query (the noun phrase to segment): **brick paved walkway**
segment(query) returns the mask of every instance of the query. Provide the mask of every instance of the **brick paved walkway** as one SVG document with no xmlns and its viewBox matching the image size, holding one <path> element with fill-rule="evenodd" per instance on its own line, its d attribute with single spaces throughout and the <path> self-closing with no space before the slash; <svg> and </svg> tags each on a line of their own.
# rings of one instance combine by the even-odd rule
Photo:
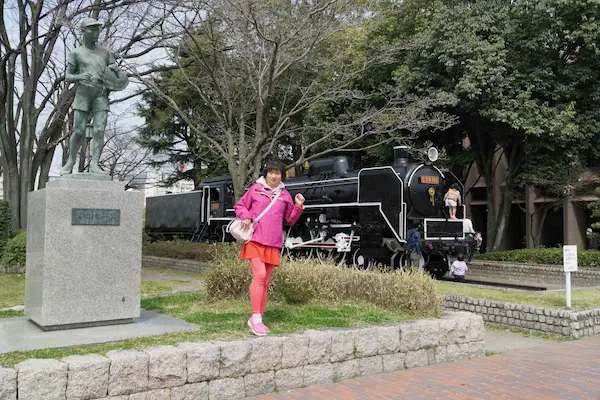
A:
<svg viewBox="0 0 600 400">
<path fill-rule="evenodd" d="M 535 400 L 600 399 L 600 336 L 576 341 L 550 344 L 546 346 L 525 350 L 519 350 L 477 359 L 413 369 L 348 380 L 341 383 L 313 386 L 288 392 L 259 397 L 255 399 L 267 400 L 296 399 L 329 399 L 333 400 L 362 399 L 448 399 L 464 400 L 485 399 L 527 399 Z"/>
</svg>

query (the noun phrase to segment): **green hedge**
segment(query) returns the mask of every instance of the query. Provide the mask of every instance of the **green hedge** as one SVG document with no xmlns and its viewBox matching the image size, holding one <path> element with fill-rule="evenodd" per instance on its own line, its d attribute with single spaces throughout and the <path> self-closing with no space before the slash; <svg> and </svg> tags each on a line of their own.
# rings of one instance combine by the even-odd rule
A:
<svg viewBox="0 0 600 400">
<path fill-rule="evenodd" d="M 5 246 L 0 261 L 3 265 L 8 266 L 20 266 L 25 265 L 26 261 L 26 231 L 21 231 L 14 237 L 9 240 L 8 241 Z"/>
<path fill-rule="evenodd" d="M 144 241 L 143 251 L 143 255 L 179 259 L 194 260 L 204 262 L 209 262 L 214 259 L 218 249 L 218 248 L 224 244 L 204 243 L 196 243 L 184 240 L 174 240 L 170 241 L 162 241 L 151 243 Z"/>
<path fill-rule="evenodd" d="M 8 201 L 4 199 L 0 199 L 0 256 L 4 248 L 11 235 L 11 212 L 10 207 Z"/>
<path fill-rule="evenodd" d="M 563 248 L 542 248 L 540 249 L 524 249 L 483 253 L 475 256 L 475 260 L 480 260 L 535 264 L 563 265 Z M 600 268 L 600 251 L 594 250 L 578 250 L 578 266 L 584 268 Z"/>
</svg>

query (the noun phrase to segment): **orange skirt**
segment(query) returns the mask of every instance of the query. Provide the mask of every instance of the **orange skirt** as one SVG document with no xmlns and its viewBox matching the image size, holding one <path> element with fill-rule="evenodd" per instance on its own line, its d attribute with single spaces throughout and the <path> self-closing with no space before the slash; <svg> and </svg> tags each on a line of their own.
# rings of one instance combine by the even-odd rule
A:
<svg viewBox="0 0 600 400">
<path fill-rule="evenodd" d="M 280 249 L 275 247 L 268 246 L 252 241 L 243 244 L 241 249 L 240 258 L 243 259 L 249 259 L 257 257 L 261 259 L 262 262 L 266 264 L 270 264 L 275 266 L 279 266 L 280 262 Z"/>
</svg>

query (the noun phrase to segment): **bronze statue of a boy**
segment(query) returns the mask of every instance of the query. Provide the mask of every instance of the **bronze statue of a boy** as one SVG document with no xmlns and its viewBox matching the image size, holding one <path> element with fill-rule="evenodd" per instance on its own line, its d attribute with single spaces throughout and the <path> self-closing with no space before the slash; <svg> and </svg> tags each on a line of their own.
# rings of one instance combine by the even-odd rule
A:
<svg viewBox="0 0 600 400">
<path fill-rule="evenodd" d="M 120 70 L 116 64 L 116 59 L 110 50 L 97 44 L 102 23 L 92 18 L 85 18 L 80 25 L 83 35 L 83 45 L 74 49 L 68 56 L 68 65 L 65 78 L 67 82 L 73 82 L 78 85 L 73 105 L 74 113 L 74 131 L 70 139 L 68 160 L 61 170 L 60 175 L 71 174 L 76 161 L 77 154 L 82 145 L 85 134 L 86 125 L 91 113 L 93 128 L 91 148 L 92 159 L 89 173 L 98 174 L 103 173 L 99 165 L 100 157 L 104 144 L 104 132 L 106 127 L 109 108 L 109 101 L 108 96 L 110 91 L 124 90 L 128 83 L 128 79 L 124 72 Z"/>
</svg>

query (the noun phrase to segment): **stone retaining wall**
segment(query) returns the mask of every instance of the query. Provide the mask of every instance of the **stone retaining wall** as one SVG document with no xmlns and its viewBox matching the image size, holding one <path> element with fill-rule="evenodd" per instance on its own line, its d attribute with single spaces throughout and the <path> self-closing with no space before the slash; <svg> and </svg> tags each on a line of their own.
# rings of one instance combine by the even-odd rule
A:
<svg viewBox="0 0 600 400">
<path fill-rule="evenodd" d="M 189 260 L 166 258 L 162 257 L 148 256 L 142 256 L 142 263 L 143 267 L 149 268 L 170 269 L 178 271 L 194 273 L 199 273 L 211 265 L 209 263 Z"/>
<path fill-rule="evenodd" d="M 512 280 L 546 283 L 547 284 L 565 284 L 565 274 L 562 266 L 537 264 L 522 264 L 502 262 L 481 261 L 474 261 L 469 267 L 469 277 L 476 278 L 502 278 Z M 571 274 L 572 285 L 585 287 L 592 286 L 600 286 L 600 270 L 596 269 L 583 269 L 579 268 L 579 271 Z"/>
<path fill-rule="evenodd" d="M 484 355 L 484 327 L 482 318 L 472 313 L 450 312 L 441 319 L 418 320 L 402 323 L 361 328 L 313 330 L 294 335 L 261 337 L 219 342 L 181 343 L 175 346 L 161 346 L 139 351 L 111 351 L 104 356 L 96 355 L 72 356 L 59 360 L 30 359 L 11 368 L 0 368 L 0 400 L 50 400 L 83 399 L 146 400 L 229 400 L 317 384 L 325 384 L 355 377 L 477 357 Z"/>
<path fill-rule="evenodd" d="M 484 299 L 475 299 L 463 296 L 453 295 L 443 295 L 444 308 L 448 310 L 469 311 L 481 315 L 484 321 L 514 327 L 545 332 L 575 338 L 600 334 L 600 308 L 576 311 L 551 309 Z"/>
<path fill-rule="evenodd" d="M 0 265 L 0 274 L 21 274 L 25 273 L 25 266 L 23 265 L 14 265 L 8 266 L 1 264 Z"/>
</svg>

